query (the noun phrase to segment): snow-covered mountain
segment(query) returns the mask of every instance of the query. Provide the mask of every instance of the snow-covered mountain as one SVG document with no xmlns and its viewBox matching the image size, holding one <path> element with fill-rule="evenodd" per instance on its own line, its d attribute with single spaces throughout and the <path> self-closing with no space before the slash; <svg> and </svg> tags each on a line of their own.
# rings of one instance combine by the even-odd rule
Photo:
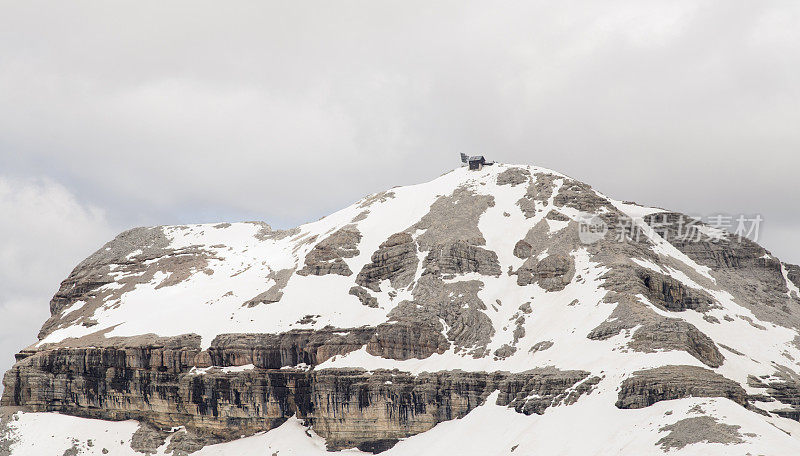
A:
<svg viewBox="0 0 800 456">
<path fill-rule="evenodd" d="M 543 168 L 497 164 L 475 171 L 460 167 L 430 182 L 377 193 L 321 220 L 288 230 L 274 230 L 260 222 L 139 228 L 124 232 L 77 266 L 51 301 L 51 318 L 43 324 L 38 343 L 19 352 L 15 366 L 5 375 L 0 422 L 0 455 L 121 454 L 266 455 L 380 452 L 387 455 L 458 454 L 568 455 L 623 454 L 800 454 L 800 267 L 783 263 L 757 244 L 674 212 L 609 199 L 582 182 Z"/>
</svg>

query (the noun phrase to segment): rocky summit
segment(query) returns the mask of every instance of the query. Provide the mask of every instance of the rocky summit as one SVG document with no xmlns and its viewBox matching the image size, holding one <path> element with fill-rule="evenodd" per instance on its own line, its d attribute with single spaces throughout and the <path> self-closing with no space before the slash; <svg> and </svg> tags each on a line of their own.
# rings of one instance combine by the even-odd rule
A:
<svg viewBox="0 0 800 456">
<path fill-rule="evenodd" d="M 538 167 L 496 164 L 477 170 L 458 168 L 432 181 L 377 193 L 318 221 L 283 231 L 259 222 L 137 228 L 122 233 L 79 264 L 63 282 L 50 303 L 51 317 L 43 324 L 36 343 L 19 351 L 14 367 L 5 374 L 0 419 L 0 455 L 307 455 L 336 453 L 402 455 L 640 455 L 663 454 L 734 455 L 800 455 L 800 267 L 784 263 L 756 243 L 675 212 L 614 200 L 565 175 Z"/>
</svg>

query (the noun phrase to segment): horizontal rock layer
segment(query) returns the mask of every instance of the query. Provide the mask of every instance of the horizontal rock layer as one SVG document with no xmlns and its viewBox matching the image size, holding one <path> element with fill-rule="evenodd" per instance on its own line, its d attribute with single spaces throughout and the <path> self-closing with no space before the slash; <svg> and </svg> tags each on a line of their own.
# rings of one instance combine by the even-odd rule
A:
<svg viewBox="0 0 800 456">
<path fill-rule="evenodd" d="M 415 375 L 399 371 L 348 369 L 305 370 L 287 366 L 300 362 L 315 364 L 337 353 L 347 352 L 374 335 L 372 328 L 353 330 L 342 336 L 297 331 L 281 335 L 220 335 L 209 350 L 201 352 L 195 342 L 180 346 L 179 341 L 196 342 L 191 336 L 151 345 L 85 348 L 57 348 L 24 354 L 4 379 L 3 406 L 20 406 L 29 411 L 55 411 L 79 416 L 116 420 L 136 419 L 157 430 L 183 425 L 195 436 L 206 435 L 209 442 L 232 439 L 275 427 L 294 414 L 309 421 L 315 431 L 327 439 L 330 448 L 358 447 L 372 451 L 386 449 L 399 439 L 428 430 L 439 422 L 462 417 L 486 400 L 491 391 L 500 390 L 497 404 L 510 406 L 522 413 L 543 413 L 549 406 L 571 403 L 597 383 L 584 371 L 561 371 L 554 368 L 536 369 L 518 374 L 448 371 Z"/>
</svg>

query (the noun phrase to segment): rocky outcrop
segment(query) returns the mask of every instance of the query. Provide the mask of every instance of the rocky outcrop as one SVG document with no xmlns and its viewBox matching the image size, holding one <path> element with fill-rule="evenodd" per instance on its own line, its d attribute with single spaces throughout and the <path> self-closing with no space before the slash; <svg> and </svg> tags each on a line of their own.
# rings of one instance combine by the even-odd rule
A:
<svg viewBox="0 0 800 456">
<path fill-rule="evenodd" d="M 524 286 L 535 283 L 547 291 L 558 291 L 562 290 L 571 282 L 575 272 L 574 260 L 569 255 L 561 254 L 553 254 L 546 257 L 540 261 L 536 261 L 535 257 L 530 257 L 520 268 L 517 272 L 517 285 Z"/>
<path fill-rule="evenodd" d="M 516 203 L 526 218 L 532 218 L 547 205 L 548 201 L 553 194 L 556 186 L 556 182 L 560 177 L 550 174 L 537 174 L 536 178 L 531 180 L 524 196 L 520 199 Z M 542 207 L 537 208 L 537 203 Z"/>
<path fill-rule="evenodd" d="M 378 446 L 383 450 L 399 439 L 428 430 L 438 423 L 463 417 L 471 410 L 484 403 L 489 394 L 496 390 L 500 391 L 496 404 L 513 408 L 522 414 L 542 414 L 549 407 L 573 403 L 581 395 L 589 392 L 599 379 L 593 377 L 586 380 L 588 373 L 580 371 L 562 371 L 552 368 L 543 368 L 515 374 L 501 373 L 472 373 L 460 371 L 425 373 L 414 376 L 398 371 L 377 371 L 372 373 L 350 370 L 325 370 L 314 373 L 314 390 L 312 402 L 319 405 L 315 408 L 313 419 L 314 430 L 326 437 L 330 450 L 357 446 L 363 449 Z"/>
<path fill-rule="evenodd" d="M 772 376 L 766 376 L 760 379 L 754 376 L 748 377 L 748 385 L 754 388 L 760 388 L 765 390 L 764 393 L 768 398 L 768 400 L 776 400 L 785 406 L 772 411 L 777 415 L 797 421 L 800 421 L 800 376 L 783 366 L 777 366 L 778 368 Z"/>
<path fill-rule="evenodd" d="M 713 340 L 699 330 L 693 325 L 682 320 L 674 319 L 659 319 L 640 327 L 634 332 L 633 337 L 628 346 L 638 351 L 653 352 L 661 350 L 680 350 L 685 351 L 712 368 L 720 367 L 725 360 Z"/>
<path fill-rule="evenodd" d="M 797 287 L 800 288 L 800 266 L 796 265 L 789 264 L 785 264 L 788 279 Z"/>
<path fill-rule="evenodd" d="M 373 291 L 380 292 L 380 283 L 384 280 L 389 280 L 393 288 L 397 289 L 409 286 L 416 272 L 419 261 L 417 254 L 417 246 L 412 236 L 406 232 L 402 232 L 391 235 L 378 249 L 371 257 L 371 263 L 365 265 L 356 277 L 356 283 Z"/>
<path fill-rule="evenodd" d="M 501 271 L 496 253 L 476 246 L 470 245 L 463 241 L 458 241 L 432 247 L 424 262 L 424 268 L 428 272 L 446 277 L 474 272 L 484 275 L 499 276 Z"/>
<path fill-rule="evenodd" d="M 529 170 L 522 168 L 515 168 L 509 168 L 498 174 L 496 181 L 497 185 L 507 185 L 514 186 L 528 182 L 531 178 L 531 174 Z"/>
<path fill-rule="evenodd" d="M 743 442 L 743 435 L 739 432 L 740 426 L 721 423 L 714 418 L 709 416 L 699 416 L 680 420 L 673 424 L 658 429 L 663 432 L 669 432 L 669 434 L 656 442 L 656 445 L 660 446 L 663 451 L 669 451 L 673 449 L 682 449 L 688 445 L 705 442 L 710 443 L 730 444 Z"/>
<path fill-rule="evenodd" d="M 377 327 L 374 334 L 366 346 L 367 352 L 373 355 L 391 359 L 404 360 L 412 358 L 423 359 L 428 357 L 435 353 L 444 353 L 451 345 L 441 332 L 442 328 L 438 322 L 432 323 L 426 321 L 408 320 L 401 320 L 382 324 Z"/>
<path fill-rule="evenodd" d="M 535 414 L 541 415 L 549 406 L 555 406 L 565 403 L 570 404 L 575 402 L 580 395 L 590 392 L 600 379 L 596 377 L 586 380 L 591 373 L 584 371 L 563 371 L 549 367 L 547 368 L 539 368 L 509 376 L 499 386 L 500 394 L 497 401 L 497 405 L 506 405 L 513 408 L 518 412 L 528 415 Z"/>
<path fill-rule="evenodd" d="M 581 371 L 560 371 L 553 368 L 537 369 L 519 374 L 447 371 L 415 375 L 398 371 L 366 371 L 358 369 L 282 369 L 273 367 L 297 361 L 320 362 L 327 343 L 315 344 L 313 335 L 293 333 L 282 338 L 233 335 L 217 338 L 208 354 L 214 366 L 202 368 L 193 365 L 193 360 L 204 359 L 192 338 L 177 338 L 159 346 L 82 348 L 60 348 L 34 353 L 21 360 L 4 378 L 3 406 L 20 406 L 29 411 L 56 411 L 80 416 L 116 420 L 135 419 L 143 423 L 132 444 L 140 451 L 146 452 L 163 445 L 166 434 L 160 430 L 184 425 L 180 438 L 172 437 L 173 448 L 187 453 L 206 445 L 273 428 L 294 415 L 307 420 L 315 431 L 326 439 L 330 449 L 357 447 L 373 451 L 386 449 L 398 440 L 430 429 L 439 422 L 462 417 L 486 400 L 490 392 L 500 389 L 497 405 L 507 405 L 522 413 L 543 413 L 547 407 L 574 402 L 580 395 L 588 393 L 596 381 Z M 230 363 L 250 362 L 256 366 L 226 367 Z M 297 338 L 306 340 L 305 350 L 298 350 Z M 328 345 L 332 334 L 325 337 Z"/>
<path fill-rule="evenodd" d="M 700 290 L 693 289 L 689 289 L 682 283 L 677 280 L 656 272 L 646 269 L 642 269 L 638 271 L 638 275 L 644 285 L 647 289 L 647 295 L 652 302 L 669 311 L 683 311 L 687 309 L 696 310 L 700 312 L 705 312 L 714 306 L 714 299 L 707 293 Z"/>
<path fill-rule="evenodd" d="M 568 207 L 573 208 L 585 213 L 600 213 L 602 208 L 609 211 L 615 211 L 606 198 L 599 195 L 587 184 L 570 179 L 566 179 L 553 200 L 554 205 L 562 207 Z"/>
<path fill-rule="evenodd" d="M 373 308 L 378 308 L 378 303 L 377 298 L 373 297 L 365 288 L 358 286 L 354 286 L 349 290 L 349 294 L 357 297 L 362 304 L 362 305 Z"/>
<path fill-rule="evenodd" d="M 637 371 L 623 381 L 620 386 L 616 407 L 622 409 L 633 409 L 647 407 L 659 401 L 677 399 L 688 397 L 720 397 L 730 399 L 743 406 L 747 406 L 747 395 L 744 389 L 736 382 L 714 372 L 700 367 L 683 365 L 677 366 L 672 365 Z"/>
<path fill-rule="evenodd" d="M 737 302 L 750 310 L 758 319 L 784 326 L 800 329 L 800 298 L 785 299 L 789 292 L 780 262 L 765 249 L 749 239 L 726 233 L 719 230 L 715 233 L 713 229 L 680 213 L 668 212 L 645 217 L 646 222 L 653 226 L 668 239 L 670 243 L 694 261 L 711 269 L 716 280 L 716 286 L 729 292 Z"/>
<path fill-rule="evenodd" d="M 388 447 L 401 438 L 427 431 L 440 422 L 460 418 L 482 403 L 506 375 L 498 374 L 456 372 L 423 373 L 416 376 L 397 371 L 380 371 L 369 373 L 358 370 L 328 370 L 314 372 L 313 404 L 318 404 L 314 411 L 313 424 L 315 431 L 326 438 L 329 449 Z"/>
<path fill-rule="evenodd" d="M 138 285 L 153 282 L 159 273 L 163 278 L 156 285 L 156 289 L 176 285 L 197 272 L 212 273 L 207 268 L 209 259 L 214 258 L 214 253 L 198 247 L 172 248 L 162 227 L 135 228 L 122 233 L 78 265 L 62 283 L 50 303 L 51 316 L 40 330 L 38 337 L 43 338 L 58 328 L 78 324 L 90 327 L 97 324 L 91 317 L 98 308 L 119 299 L 123 294 L 132 290 Z M 72 309 L 75 304 L 80 304 L 79 308 L 63 314 L 66 309 Z"/>
<path fill-rule="evenodd" d="M 252 364 L 257 368 L 273 369 L 304 364 L 311 366 L 319 364 L 336 355 L 343 355 L 362 347 L 376 334 L 376 329 L 371 327 L 344 329 L 327 327 L 317 330 L 300 329 L 278 334 L 226 334 L 215 337 L 207 351 L 199 354 L 193 365 L 199 367 L 218 366 L 222 367 L 247 365 Z"/>
<path fill-rule="evenodd" d="M 346 276 L 351 276 L 352 272 L 343 258 L 351 258 L 359 255 L 358 244 L 361 239 L 361 234 L 355 226 L 348 225 L 338 230 L 315 245 L 305 257 L 305 266 L 296 273 L 300 275 L 313 275 L 320 276 L 330 274 L 336 274 Z"/>
<path fill-rule="evenodd" d="M 521 259 L 526 259 L 530 257 L 532 253 L 532 248 L 531 244 L 527 242 L 523 239 L 518 241 L 515 245 L 513 252 L 514 256 Z"/>
<path fill-rule="evenodd" d="M 412 322 L 420 324 L 429 324 L 443 320 L 449 328 L 446 334 L 447 339 L 455 345 L 457 351 L 465 350 L 477 358 L 489 353 L 486 348 L 494 334 L 494 328 L 490 319 L 484 312 L 486 305 L 477 295 L 483 286 L 481 282 L 474 280 L 445 283 L 441 277 L 431 273 L 426 273 L 421 276 L 412 292 L 413 300 L 400 302 L 389 314 L 390 320 Z"/>
<path fill-rule="evenodd" d="M 474 246 L 481 246 L 487 244 L 478 226 L 481 215 L 489 208 L 494 206 L 494 197 L 490 195 L 483 195 L 477 194 L 471 189 L 466 186 L 459 186 L 451 195 L 439 197 L 431 206 L 430 211 L 411 229 L 424 231 L 417 238 L 417 242 L 421 250 L 430 252 L 434 247 L 461 241 Z"/>
<path fill-rule="evenodd" d="M 283 290 L 287 285 L 289 280 L 295 271 L 294 269 L 283 269 L 281 270 L 273 271 L 268 275 L 268 279 L 274 280 L 274 284 L 270 288 L 244 303 L 243 306 L 252 307 L 262 304 L 270 304 L 280 301 L 283 295 Z"/>
</svg>

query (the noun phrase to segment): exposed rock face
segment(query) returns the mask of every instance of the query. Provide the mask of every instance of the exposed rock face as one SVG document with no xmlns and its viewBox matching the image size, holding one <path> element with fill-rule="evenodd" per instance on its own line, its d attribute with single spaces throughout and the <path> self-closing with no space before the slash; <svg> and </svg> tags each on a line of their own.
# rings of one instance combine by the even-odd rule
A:
<svg viewBox="0 0 800 456">
<path fill-rule="evenodd" d="M 787 270 L 787 274 L 788 278 L 796 287 L 800 288 L 800 266 L 796 265 L 788 264 L 784 264 Z"/>
<path fill-rule="evenodd" d="M 256 296 L 243 304 L 244 306 L 251 307 L 261 304 L 270 304 L 280 301 L 283 295 L 283 291 L 292 275 L 296 271 L 293 269 L 282 269 L 284 270 L 273 271 L 267 277 L 275 281 L 274 285 L 264 292 Z"/>
<path fill-rule="evenodd" d="M 361 239 L 361 233 L 353 226 L 347 226 L 337 231 L 314 246 L 305 259 L 305 267 L 296 272 L 301 275 L 307 275 L 311 274 L 319 276 L 330 274 L 336 274 L 346 276 L 352 275 L 352 272 L 343 259 L 357 256 L 359 253 L 357 246 Z"/>
<path fill-rule="evenodd" d="M 158 272 L 166 275 L 156 286 L 157 288 L 168 287 L 179 283 L 198 271 L 212 272 L 207 270 L 208 259 L 214 257 L 210 251 L 196 247 L 175 249 L 169 247 L 169 242 L 160 226 L 151 228 L 135 228 L 122 233 L 78 265 L 63 282 L 50 303 L 51 318 L 44 324 L 39 334 L 40 339 L 57 329 L 72 324 L 81 324 L 85 326 L 92 326 L 96 323 L 91 317 L 96 309 L 130 291 L 137 285 L 152 282 Z M 80 302 L 84 303 L 76 310 L 63 315 L 60 314 Z M 113 283 L 113 287 L 106 286 Z"/>
<path fill-rule="evenodd" d="M 239 366 L 252 364 L 256 367 L 267 369 L 279 369 L 286 366 L 294 366 L 299 364 L 316 365 L 336 355 L 342 355 L 361 348 L 375 335 L 375 328 L 363 327 L 350 329 L 328 328 L 317 330 L 294 330 L 280 334 L 228 334 L 217 336 L 212 342 L 206 354 L 202 352 L 193 364 L 199 367 L 218 366 Z"/>
<path fill-rule="evenodd" d="M 714 305 L 714 301 L 712 297 L 701 291 L 688 289 L 677 280 L 649 270 L 643 269 L 638 272 L 638 274 L 648 291 L 648 296 L 653 302 L 661 305 L 664 309 L 672 311 L 682 311 L 689 309 L 700 311 L 706 311 Z"/>
<path fill-rule="evenodd" d="M 481 195 L 466 187 L 462 186 L 454 190 L 452 195 L 438 198 L 432 205 L 429 212 L 412 228 L 425 231 L 417 237 L 417 241 L 422 251 L 429 251 L 438 246 L 461 241 L 471 245 L 481 246 L 487 244 L 478 226 L 479 217 L 490 207 L 494 206 L 494 197 L 489 195 Z"/>
<path fill-rule="evenodd" d="M 537 175 L 536 179 L 531 179 L 529 183 L 528 188 L 525 195 L 517 201 L 517 204 L 526 218 L 531 218 L 535 216 L 538 211 L 542 211 L 547 204 L 548 200 L 552 197 L 556 184 L 556 177 L 552 175 Z M 537 202 L 541 206 L 537 210 Z"/>
<path fill-rule="evenodd" d="M 354 286 L 349 290 L 349 294 L 355 296 L 360 300 L 362 304 L 368 307 L 377 308 L 378 306 L 377 298 L 376 298 L 369 294 L 369 291 L 363 288 L 358 286 Z"/>
<path fill-rule="evenodd" d="M 715 418 L 708 416 L 701 416 L 683 419 L 673 424 L 660 428 L 661 431 L 669 431 L 668 435 L 660 439 L 656 444 L 661 446 L 662 450 L 667 451 L 674 449 L 681 449 L 688 445 L 702 442 L 727 444 L 736 443 L 742 443 L 744 436 L 739 432 L 740 426 L 732 425 L 728 425 L 718 422 Z"/>
<path fill-rule="evenodd" d="M 665 213 L 646 217 L 648 223 L 658 226 L 665 234 L 673 245 L 699 264 L 710 268 L 714 273 L 718 286 L 729 292 L 758 318 L 765 321 L 800 329 L 800 299 L 785 299 L 789 290 L 783 275 L 780 261 L 762 247 L 746 238 L 728 234 L 712 237 L 704 233 L 698 228 L 688 232 L 695 235 L 686 237 L 688 217 L 677 213 Z M 708 229 L 702 223 L 694 221 L 693 226 Z"/>
<path fill-rule="evenodd" d="M 215 367 L 200 370 L 191 363 L 199 358 L 199 346 L 181 345 L 192 339 L 180 338 L 160 346 L 57 349 L 33 354 L 20 362 L 6 375 L 3 405 L 22 405 L 32 411 L 51 411 L 117 420 L 138 419 L 144 423 L 134 437 L 133 445 L 137 451 L 148 452 L 162 445 L 166 436 L 160 429 L 186 425 L 186 435 L 172 439 L 175 449 L 189 453 L 205 445 L 273 428 L 295 414 L 310 421 L 315 431 L 326 438 L 330 449 L 350 448 L 385 449 L 395 441 L 427 430 L 440 422 L 462 417 L 485 400 L 492 391 L 501 390 L 497 405 L 507 405 L 522 413 L 543 413 L 547 407 L 574 402 L 580 395 L 589 392 L 596 381 L 588 378 L 588 372 L 538 369 L 518 374 L 447 371 L 414 375 L 398 371 L 366 371 L 350 369 L 297 370 L 272 368 L 301 359 L 314 363 L 328 356 L 320 354 L 330 342 L 330 337 L 312 349 L 309 339 L 305 350 L 298 351 L 296 339 L 315 335 L 294 333 L 290 335 L 231 335 L 217 339 L 209 355 Z M 260 367 L 233 369 L 217 366 L 248 362 Z"/>
<path fill-rule="evenodd" d="M 501 272 L 500 267 L 496 253 L 468 244 L 463 241 L 458 241 L 433 247 L 424 262 L 425 269 L 432 273 L 445 276 L 458 275 L 473 272 L 485 275 L 499 276 Z"/>
<path fill-rule="evenodd" d="M 526 259 L 530 257 L 532 252 L 532 247 L 529 243 L 524 240 L 521 240 L 516 243 L 514 248 L 513 253 L 517 258 Z"/>
<path fill-rule="evenodd" d="M 314 430 L 326 437 L 330 449 L 335 449 L 369 445 L 369 443 L 395 440 L 426 431 L 440 422 L 463 417 L 471 410 L 482 403 L 504 377 L 500 374 L 453 373 L 443 372 L 413 376 L 397 371 L 383 371 L 370 374 L 363 371 L 343 370 L 324 370 L 315 374 L 313 402 L 320 405 L 315 411 Z"/>
<path fill-rule="evenodd" d="M 573 208 L 586 213 L 598 213 L 602 209 L 614 212 L 614 208 L 610 205 L 607 199 L 601 196 L 596 192 L 587 184 L 570 179 L 563 183 L 553 201 L 556 206 Z"/>
<path fill-rule="evenodd" d="M 618 400 L 616 406 L 622 409 L 644 408 L 660 401 L 691 397 L 721 397 L 730 399 L 744 406 L 747 405 L 747 394 L 741 385 L 710 370 L 694 366 L 664 366 L 652 369 L 637 371 L 630 377 L 624 380 L 620 388 Z"/>
<path fill-rule="evenodd" d="M 380 291 L 380 281 L 389 280 L 393 288 L 402 288 L 410 285 L 418 266 L 417 247 L 416 243 L 410 234 L 406 232 L 400 232 L 389 237 L 371 257 L 371 262 L 363 267 L 356 279 L 356 283 L 373 291 Z"/>
<path fill-rule="evenodd" d="M 636 330 L 629 345 L 633 350 L 644 351 L 669 350 L 684 350 L 710 367 L 720 367 L 725 359 L 712 340 L 694 326 L 682 320 L 674 319 L 659 319 L 643 326 Z"/>
<path fill-rule="evenodd" d="M 403 301 L 389 313 L 390 319 L 401 321 L 415 321 L 422 325 L 441 319 L 451 328 L 446 332 L 447 339 L 451 341 L 459 351 L 464 350 L 477 357 L 483 356 L 494 332 L 491 319 L 483 312 L 487 307 L 478 296 L 483 284 L 475 280 L 446 283 L 439 277 L 431 273 L 425 273 L 420 278 L 413 292 L 414 301 Z"/>
<path fill-rule="evenodd" d="M 397 371 L 380 371 L 370 374 L 360 371 L 325 370 L 316 373 L 313 402 L 320 405 L 314 411 L 314 430 L 328 437 L 329 448 L 334 449 L 369 445 L 372 441 L 385 442 L 424 432 L 440 422 L 463 417 L 472 409 L 483 403 L 491 392 L 500 390 L 496 405 L 508 406 L 524 414 L 542 414 L 548 407 L 574 402 L 581 395 L 590 392 L 597 379 L 591 378 L 575 386 L 587 377 L 589 373 L 578 371 L 561 371 L 548 367 L 516 374 L 449 372 L 425 373 L 415 376 Z"/>
<path fill-rule="evenodd" d="M 552 368 L 539 368 L 510 376 L 500 384 L 500 393 L 497 403 L 501 405 L 507 405 L 513 408 L 518 412 L 528 415 L 535 414 L 543 414 L 546 408 L 560 404 L 564 402 L 570 403 L 575 402 L 580 395 L 588 392 L 600 379 L 596 377 L 586 380 L 590 373 L 583 371 L 562 371 Z M 580 387 L 574 388 L 580 383 Z"/>
<path fill-rule="evenodd" d="M 772 376 L 772 378 L 760 379 L 754 376 L 750 376 L 748 380 L 749 386 L 757 388 L 763 388 L 767 394 L 767 398 L 771 398 L 785 405 L 785 407 L 774 411 L 777 415 L 794 420 L 800 421 L 800 376 L 783 366 L 778 366 L 777 370 Z"/>
<path fill-rule="evenodd" d="M 392 359 L 403 360 L 413 358 L 424 359 L 435 353 L 444 353 L 450 345 L 447 339 L 442 334 L 438 321 L 434 324 L 425 321 L 409 320 L 410 321 L 401 320 L 379 325 L 366 347 L 367 352 L 373 355 Z"/>
<path fill-rule="evenodd" d="M 778 429 L 787 419 L 800 420 L 800 334 L 800 267 L 783 263 L 758 245 L 698 224 L 686 240 L 680 214 L 609 199 L 587 185 L 545 169 L 496 165 L 474 172 L 459 169 L 428 184 L 372 195 L 330 217 L 289 230 L 275 231 L 262 222 L 134 229 L 122 234 L 79 265 L 64 282 L 51 303 L 51 317 L 43 327 L 41 343 L 22 350 L 4 380 L 3 406 L 113 420 L 137 419 L 142 427 L 132 436 L 133 449 L 146 453 L 168 444 L 174 456 L 287 423 L 286 428 L 314 430 L 332 450 L 352 448 L 376 452 L 486 404 L 477 417 L 491 416 L 499 405 L 509 423 L 530 419 L 531 427 L 564 416 L 582 428 L 618 414 L 634 414 L 647 421 L 656 452 L 709 441 L 734 445 L 743 441 L 764 454 L 746 431 L 764 415 Z M 542 449 L 516 430 L 514 440 L 498 450 L 527 454 Z M 11 446 L 7 414 L 0 408 L 0 456 Z M 586 218 L 607 224 L 596 239 L 583 239 Z M 705 397 L 699 416 L 683 419 L 692 397 Z M 790 439 L 778 431 L 763 440 Z"/>
<path fill-rule="evenodd" d="M 497 175 L 497 185 L 509 185 L 514 186 L 528 182 L 531 178 L 531 173 L 527 169 L 519 168 L 510 168 Z"/>
<path fill-rule="evenodd" d="M 563 290 L 571 281 L 575 273 L 574 261 L 568 255 L 558 254 L 548 256 L 537 262 L 534 257 L 529 258 L 517 272 L 517 281 L 518 285 L 523 286 L 536 283 L 547 291 L 556 291 Z"/>
</svg>

